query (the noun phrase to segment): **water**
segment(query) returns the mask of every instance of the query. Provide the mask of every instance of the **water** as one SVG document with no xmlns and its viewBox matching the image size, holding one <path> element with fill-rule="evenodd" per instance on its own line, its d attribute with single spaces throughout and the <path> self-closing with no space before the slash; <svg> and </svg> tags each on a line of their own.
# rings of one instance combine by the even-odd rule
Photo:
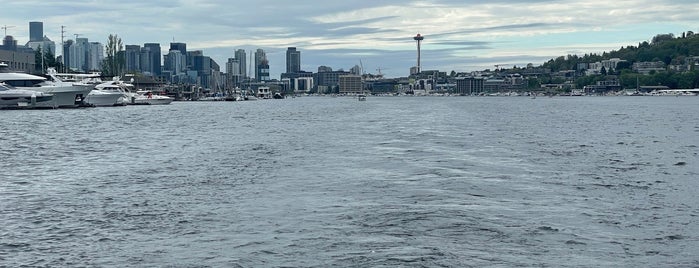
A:
<svg viewBox="0 0 699 268">
<path fill-rule="evenodd" d="M 699 267 L 699 201 L 695 195 L 699 186 L 699 97 L 647 97 L 510 98 L 370 97 L 365 103 L 348 98 L 306 97 L 293 99 L 250 102 L 180 102 L 170 105 L 39 111 L 0 111 L 0 267 L 35 266 L 145 267 L 383 267 Z"/>
</svg>

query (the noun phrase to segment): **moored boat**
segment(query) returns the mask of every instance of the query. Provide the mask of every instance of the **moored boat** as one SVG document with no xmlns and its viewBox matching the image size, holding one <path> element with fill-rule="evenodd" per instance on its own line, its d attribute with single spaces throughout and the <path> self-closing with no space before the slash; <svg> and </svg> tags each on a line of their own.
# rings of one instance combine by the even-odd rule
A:
<svg viewBox="0 0 699 268">
<path fill-rule="evenodd" d="M 57 107 L 53 99 L 53 95 L 30 90 L 18 89 L 11 88 L 0 82 L 0 109 L 44 108 L 55 108 Z"/>
<path fill-rule="evenodd" d="M 80 83 L 64 82 L 53 76 L 51 81 L 45 77 L 34 75 L 10 71 L 7 64 L 0 63 L 0 81 L 17 89 L 28 90 L 50 94 L 57 107 L 64 107 L 68 108 L 77 107 L 85 105 L 84 100 L 95 85 Z"/>
</svg>

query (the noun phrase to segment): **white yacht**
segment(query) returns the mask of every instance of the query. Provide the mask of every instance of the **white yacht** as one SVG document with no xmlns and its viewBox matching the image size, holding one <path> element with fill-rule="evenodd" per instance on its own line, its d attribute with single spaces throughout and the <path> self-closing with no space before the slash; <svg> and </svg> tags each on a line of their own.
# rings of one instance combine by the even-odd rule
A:
<svg viewBox="0 0 699 268">
<path fill-rule="evenodd" d="M 89 93 L 85 101 L 90 105 L 101 107 L 102 106 L 123 106 L 127 105 L 130 101 L 126 91 L 122 87 L 119 81 L 111 81 L 97 84 L 93 90 Z"/>
<path fill-rule="evenodd" d="M 11 88 L 0 82 L 0 109 L 10 109 L 33 108 L 56 108 L 56 104 L 53 100 L 53 95 L 35 91 Z"/>
<path fill-rule="evenodd" d="M 8 65 L 4 63 L 0 63 L 0 81 L 17 89 L 30 90 L 53 95 L 53 100 L 58 107 L 78 107 L 84 104 L 84 99 L 95 86 L 82 83 L 78 83 L 64 82 L 54 76 L 52 80 L 43 77 L 29 74 L 10 71 Z"/>
</svg>

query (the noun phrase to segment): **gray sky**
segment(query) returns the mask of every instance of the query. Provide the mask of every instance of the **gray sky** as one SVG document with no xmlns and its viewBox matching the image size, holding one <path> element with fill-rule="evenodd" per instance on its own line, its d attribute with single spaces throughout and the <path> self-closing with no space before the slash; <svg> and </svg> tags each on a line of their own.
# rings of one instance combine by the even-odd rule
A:
<svg viewBox="0 0 699 268">
<path fill-rule="evenodd" d="M 2 0 L 3 15 L 0 19 L 0 25 L 8 26 L 8 33 L 23 43 L 29 40 L 28 21 L 43 21 L 45 35 L 60 44 L 60 26 L 65 24 L 68 38 L 73 39 L 76 33 L 93 41 L 105 43 L 109 34 L 118 34 L 126 44 L 160 43 L 165 53 L 172 41 L 187 43 L 188 50 L 203 50 L 204 54 L 212 57 L 224 68 L 226 59 L 232 57 L 235 49 L 253 50 L 259 48 L 267 50 L 273 79 L 285 70 L 284 50 L 289 46 L 296 46 L 301 52 L 303 70 L 316 71 L 319 64 L 346 70 L 362 62 L 366 72 L 377 73 L 379 68 L 389 77 L 406 76 L 410 67 L 416 65 L 416 45 L 412 38 L 418 33 L 424 35 L 422 58 L 423 69 L 469 71 L 493 68 L 495 64 L 505 66 L 533 64 L 538 65 L 554 57 L 569 54 L 599 53 L 645 41 L 660 33 L 699 32 L 699 2 L 684 0 L 593 0 L 589 1 L 499 0 L 492 1 L 444 0 L 411 1 L 399 0 L 350 1 L 312 0 L 280 1 L 265 0 L 245 1 L 204 0 L 200 1 L 170 0 L 70 1 Z"/>
</svg>

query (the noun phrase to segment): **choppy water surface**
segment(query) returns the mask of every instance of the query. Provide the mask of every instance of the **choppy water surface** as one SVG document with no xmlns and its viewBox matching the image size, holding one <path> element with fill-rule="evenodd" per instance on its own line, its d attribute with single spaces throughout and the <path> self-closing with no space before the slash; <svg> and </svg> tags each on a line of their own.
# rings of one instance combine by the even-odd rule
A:
<svg viewBox="0 0 699 268">
<path fill-rule="evenodd" d="M 348 98 L 307 97 L 254 102 L 176 103 L 170 105 L 39 111 L 0 111 L 0 266 L 32 266 L 307 267 L 359 266 L 496 267 L 531 266 L 579 267 L 699 267 L 699 124 L 699 97 L 650 97 L 510 98 L 370 97 L 365 103 Z"/>
</svg>

